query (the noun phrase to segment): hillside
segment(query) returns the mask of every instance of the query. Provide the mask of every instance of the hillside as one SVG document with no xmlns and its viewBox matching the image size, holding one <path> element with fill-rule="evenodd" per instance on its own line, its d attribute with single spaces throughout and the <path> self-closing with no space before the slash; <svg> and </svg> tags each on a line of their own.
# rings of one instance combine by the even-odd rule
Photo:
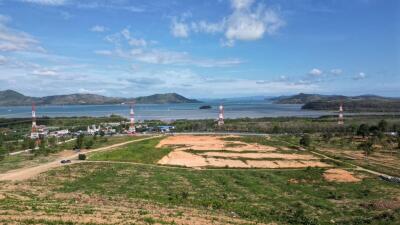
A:
<svg viewBox="0 0 400 225">
<path fill-rule="evenodd" d="M 325 101 L 327 100 L 317 101 L 312 101 L 307 103 L 302 106 L 302 109 L 313 110 L 338 110 L 339 104 L 343 103 L 345 111 L 354 112 L 400 112 L 400 100 L 393 99 L 389 100 L 375 99 L 359 99 L 357 100 L 352 99 L 348 100 L 343 101 L 337 100 Z"/>
<path fill-rule="evenodd" d="M 346 96 L 334 95 L 325 95 L 313 94 L 309 94 L 299 93 L 301 94 L 290 96 L 283 96 L 275 98 L 272 99 L 274 103 L 281 104 L 305 104 L 309 102 L 315 101 L 328 100 L 333 100 L 344 99 L 348 98 Z"/>
<path fill-rule="evenodd" d="M 200 101 L 193 99 L 189 99 L 175 93 L 169 93 L 165 94 L 156 94 L 144 97 L 141 97 L 135 98 L 135 102 L 139 104 L 144 104 L 148 103 L 157 104 L 176 103 L 199 103 Z"/>
<path fill-rule="evenodd" d="M 117 104 L 134 102 L 142 104 L 155 104 L 178 103 L 195 103 L 200 102 L 193 99 L 189 99 L 175 93 L 159 94 L 148 96 L 133 98 L 128 98 L 108 97 L 100 95 L 92 94 L 79 94 L 59 95 L 40 97 L 32 97 L 26 96 L 22 94 L 12 90 L 7 90 L 3 91 L 0 91 L 0 106 L 16 106 L 31 105 L 33 101 L 38 105 L 92 105 L 113 104 Z"/>
<path fill-rule="evenodd" d="M 373 95 L 348 96 L 336 95 L 329 95 L 307 94 L 302 93 L 292 96 L 284 96 L 271 99 L 274 103 L 281 104 L 304 104 L 301 109 L 314 110 L 337 110 L 342 102 L 346 111 L 355 112 L 400 112 L 400 98 L 392 98 Z"/>
<path fill-rule="evenodd" d="M 385 97 L 374 95 L 366 95 L 354 96 L 332 95 L 331 95 L 309 94 L 307 94 L 301 93 L 296 95 L 290 96 L 283 96 L 270 99 L 275 103 L 278 104 L 306 104 L 312 102 L 323 101 L 321 102 L 330 101 L 364 101 L 362 100 L 369 101 L 387 101 L 400 100 L 398 99 Z"/>
</svg>

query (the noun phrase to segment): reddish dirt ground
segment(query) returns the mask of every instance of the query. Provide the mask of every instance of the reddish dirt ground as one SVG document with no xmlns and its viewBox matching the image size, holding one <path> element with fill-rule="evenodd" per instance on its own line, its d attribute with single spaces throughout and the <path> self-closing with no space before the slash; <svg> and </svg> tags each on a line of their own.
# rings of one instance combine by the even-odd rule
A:
<svg viewBox="0 0 400 225">
<path fill-rule="evenodd" d="M 332 182 L 358 182 L 362 180 L 358 178 L 353 175 L 354 174 L 350 172 L 342 169 L 330 169 L 326 171 L 325 172 L 323 175 L 326 180 Z"/>
<path fill-rule="evenodd" d="M 329 167 L 330 165 L 319 161 L 317 157 L 311 155 L 276 152 L 278 148 L 270 146 L 255 144 L 251 144 L 238 141 L 225 141 L 223 136 L 201 136 L 184 135 L 180 136 L 173 136 L 163 139 L 156 147 L 172 147 L 175 149 L 157 163 L 163 165 L 173 165 L 198 168 L 201 167 L 209 167 L 248 168 L 294 168 L 317 167 Z M 251 153 L 245 151 L 252 151 Z"/>
</svg>

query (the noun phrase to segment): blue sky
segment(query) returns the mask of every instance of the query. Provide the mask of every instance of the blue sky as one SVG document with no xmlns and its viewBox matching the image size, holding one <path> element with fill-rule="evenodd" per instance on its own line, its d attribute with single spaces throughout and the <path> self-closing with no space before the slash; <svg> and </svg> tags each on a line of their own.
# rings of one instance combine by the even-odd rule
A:
<svg viewBox="0 0 400 225">
<path fill-rule="evenodd" d="M 85 1 L 71 0 L 0 0 L 0 89 L 13 89 L 28 95 L 38 96 L 74 93 L 93 93 L 111 96 L 139 96 L 157 93 L 176 92 L 189 97 L 210 98 L 264 95 L 271 96 L 293 94 L 301 92 L 312 93 L 357 95 L 362 94 L 376 94 L 388 96 L 400 96 L 400 3 L 396 0 L 250 0 L 151 0 L 89 0 Z"/>
</svg>

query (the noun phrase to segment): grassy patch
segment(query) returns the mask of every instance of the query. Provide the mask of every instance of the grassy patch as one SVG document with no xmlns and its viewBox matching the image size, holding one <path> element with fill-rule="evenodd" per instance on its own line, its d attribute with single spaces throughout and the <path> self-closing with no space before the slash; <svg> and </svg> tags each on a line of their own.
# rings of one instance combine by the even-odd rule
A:
<svg viewBox="0 0 400 225">
<path fill-rule="evenodd" d="M 89 155 L 89 160 L 102 161 L 116 161 L 127 162 L 150 163 L 155 163 L 172 150 L 171 148 L 156 148 L 156 146 L 162 138 L 154 138 L 156 139 L 151 139 L 133 143 L 119 148 L 114 150 L 99 152 Z"/>
<path fill-rule="evenodd" d="M 128 199 L 139 199 L 174 206 L 179 205 L 204 209 L 230 214 L 234 214 L 238 217 L 260 222 L 276 222 L 286 224 L 330 224 L 332 220 L 339 224 L 356 224 L 360 222 L 374 224 L 394 224 L 396 220 L 400 219 L 400 210 L 392 210 L 372 209 L 364 206 L 368 203 L 384 200 L 390 200 L 400 195 L 400 186 L 384 182 L 374 178 L 367 178 L 358 183 L 335 183 L 327 182 L 321 177 L 325 169 L 311 168 L 300 170 L 273 171 L 261 170 L 189 170 L 174 168 L 162 168 L 142 165 L 114 164 L 98 163 L 100 164 L 82 164 L 70 166 L 68 172 L 65 171 L 67 167 L 59 168 L 55 174 L 48 174 L 47 180 L 51 180 L 57 184 L 59 192 L 83 192 L 88 194 L 124 197 Z M 75 179 L 65 179 L 68 174 L 73 172 Z M 301 181 L 296 184 L 289 181 L 293 179 Z"/>
</svg>

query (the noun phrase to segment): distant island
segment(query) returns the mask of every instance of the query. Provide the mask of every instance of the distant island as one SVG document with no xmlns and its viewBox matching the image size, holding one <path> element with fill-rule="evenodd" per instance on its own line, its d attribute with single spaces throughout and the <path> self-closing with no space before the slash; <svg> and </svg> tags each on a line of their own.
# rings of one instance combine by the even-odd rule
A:
<svg viewBox="0 0 400 225">
<path fill-rule="evenodd" d="M 204 106 L 200 106 L 199 109 L 209 109 L 213 108 L 209 105 L 202 105 Z"/>
<path fill-rule="evenodd" d="M 303 104 L 302 109 L 313 110 L 338 110 L 339 106 L 342 102 L 346 111 L 355 112 L 400 112 L 400 98 L 395 98 L 385 97 L 374 95 L 347 96 L 339 95 L 329 95 L 309 94 L 299 93 L 301 94 L 290 96 L 283 96 L 269 99 L 278 104 Z"/>
<path fill-rule="evenodd" d="M 93 94 L 77 94 L 59 95 L 40 97 L 32 97 L 26 96 L 18 92 L 11 90 L 6 90 L 4 91 L 0 91 L 0 106 L 22 106 L 31 105 L 33 101 L 38 105 L 92 105 L 115 104 L 128 104 L 134 102 L 140 104 L 157 104 L 180 103 L 201 103 L 198 100 L 185 98 L 185 97 L 175 93 L 157 94 L 142 97 L 132 98 L 109 97 Z"/>
</svg>

